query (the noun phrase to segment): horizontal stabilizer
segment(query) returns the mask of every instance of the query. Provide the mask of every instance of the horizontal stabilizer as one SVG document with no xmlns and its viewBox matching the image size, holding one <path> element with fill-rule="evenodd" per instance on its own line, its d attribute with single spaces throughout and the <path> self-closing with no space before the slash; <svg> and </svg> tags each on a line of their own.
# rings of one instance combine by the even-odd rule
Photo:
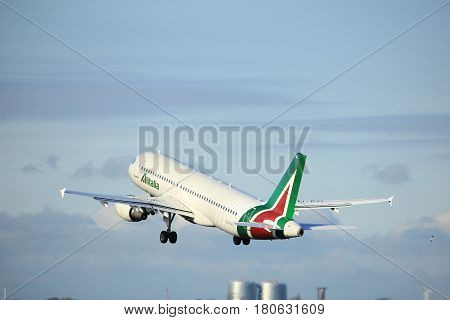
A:
<svg viewBox="0 0 450 320">
<path fill-rule="evenodd" d="M 246 222 L 235 222 L 235 225 L 243 227 L 258 228 L 272 230 L 283 230 L 278 226 L 273 224 L 265 223 Z"/>
<path fill-rule="evenodd" d="M 348 226 L 329 224 L 312 224 L 305 223 L 301 224 L 302 229 L 306 231 L 322 231 L 341 230 L 351 230 L 358 229 L 354 226 Z"/>
<path fill-rule="evenodd" d="M 363 199 L 341 200 L 326 200 L 304 201 L 297 201 L 295 208 L 295 214 L 299 216 L 299 211 L 305 210 L 326 209 L 331 209 L 335 213 L 339 213 L 339 209 L 345 207 L 350 207 L 356 205 L 362 205 L 382 203 L 389 203 L 392 207 L 393 196 L 385 198 Z"/>
</svg>

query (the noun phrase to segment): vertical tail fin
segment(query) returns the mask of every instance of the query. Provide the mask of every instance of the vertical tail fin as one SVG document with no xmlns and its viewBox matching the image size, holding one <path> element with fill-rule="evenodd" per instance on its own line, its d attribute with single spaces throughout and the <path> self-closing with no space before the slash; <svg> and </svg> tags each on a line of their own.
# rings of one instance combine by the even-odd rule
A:
<svg viewBox="0 0 450 320">
<path fill-rule="evenodd" d="M 300 185 L 306 161 L 306 156 L 300 153 L 297 153 L 289 167 L 284 174 L 281 180 L 272 194 L 270 198 L 264 206 L 268 209 L 271 209 L 275 213 L 283 216 L 290 220 L 293 218 L 295 206 L 297 199 Z"/>
<path fill-rule="evenodd" d="M 239 221 L 245 223 L 249 222 L 260 223 L 272 222 L 282 230 L 287 223 L 293 219 L 294 211 L 303 172 L 306 160 L 306 156 L 302 154 L 297 153 L 268 201 L 264 204 L 253 207 L 243 214 Z M 265 239 L 286 238 L 284 232 L 278 230 L 279 234 L 274 235 L 271 231 L 259 228 L 248 228 L 242 225 L 237 225 L 237 231 L 240 237 L 245 238 Z"/>
</svg>

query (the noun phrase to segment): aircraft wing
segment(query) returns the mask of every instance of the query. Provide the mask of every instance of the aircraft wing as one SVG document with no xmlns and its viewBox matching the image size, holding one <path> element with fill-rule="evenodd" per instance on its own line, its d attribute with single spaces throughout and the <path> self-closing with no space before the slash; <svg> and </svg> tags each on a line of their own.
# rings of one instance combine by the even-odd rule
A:
<svg viewBox="0 0 450 320">
<path fill-rule="evenodd" d="M 100 202 L 103 205 L 107 207 L 109 203 L 118 203 L 127 204 L 133 207 L 142 207 L 157 210 L 163 212 L 169 212 L 190 218 L 194 218 L 194 215 L 191 210 L 178 200 L 170 196 L 150 197 L 127 196 L 92 193 L 69 190 L 65 188 L 60 191 L 62 198 L 66 194 L 78 195 L 79 196 L 89 197 Z"/>
<path fill-rule="evenodd" d="M 298 201 L 295 206 L 296 215 L 298 215 L 298 211 L 304 210 L 323 209 L 331 209 L 333 212 L 338 213 L 340 208 L 345 207 L 349 207 L 355 205 L 371 204 L 380 203 L 389 203 L 392 207 L 393 196 L 386 198 L 363 199 L 343 200 L 327 200 L 305 201 Z"/>
</svg>

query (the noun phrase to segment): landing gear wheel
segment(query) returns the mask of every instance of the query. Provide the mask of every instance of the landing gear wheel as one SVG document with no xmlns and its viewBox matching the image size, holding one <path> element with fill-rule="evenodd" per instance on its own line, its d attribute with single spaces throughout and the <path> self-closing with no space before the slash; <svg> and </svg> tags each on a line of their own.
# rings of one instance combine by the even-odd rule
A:
<svg viewBox="0 0 450 320">
<path fill-rule="evenodd" d="M 233 239 L 234 244 L 236 245 L 240 245 L 241 241 L 241 238 L 234 236 Z"/>
<path fill-rule="evenodd" d="M 177 233 L 175 232 L 170 232 L 168 236 L 169 237 L 169 241 L 172 245 L 173 244 L 177 242 Z"/>
<path fill-rule="evenodd" d="M 163 243 L 167 243 L 167 242 L 169 238 L 169 236 L 167 232 L 166 231 L 162 231 L 160 234 L 160 242 Z"/>
<path fill-rule="evenodd" d="M 247 245 L 246 246 L 250 244 L 250 239 L 242 239 L 242 240 L 243 245 Z"/>
<path fill-rule="evenodd" d="M 173 244 L 177 242 L 177 233 L 172 231 L 171 230 L 171 226 L 176 214 L 171 213 L 168 213 L 168 216 L 164 215 L 163 218 L 164 222 L 166 222 L 167 226 L 167 231 L 162 231 L 160 235 L 160 239 L 161 243 L 167 243 L 167 241 L 168 241 Z"/>
</svg>

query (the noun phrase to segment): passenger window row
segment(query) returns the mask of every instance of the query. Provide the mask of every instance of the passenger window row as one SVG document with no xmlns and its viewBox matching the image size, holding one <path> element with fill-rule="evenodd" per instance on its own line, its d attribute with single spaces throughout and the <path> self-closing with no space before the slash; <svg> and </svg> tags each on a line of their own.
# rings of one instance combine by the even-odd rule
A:
<svg viewBox="0 0 450 320">
<path fill-rule="evenodd" d="M 237 212 L 233 210 L 206 197 L 186 187 L 181 185 L 170 179 L 158 173 L 146 168 L 142 166 L 141 170 L 149 174 L 151 174 L 170 184 L 179 188 L 186 192 L 187 192 L 213 205 L 234 215 L 237 215 Z"/>
</svg>

